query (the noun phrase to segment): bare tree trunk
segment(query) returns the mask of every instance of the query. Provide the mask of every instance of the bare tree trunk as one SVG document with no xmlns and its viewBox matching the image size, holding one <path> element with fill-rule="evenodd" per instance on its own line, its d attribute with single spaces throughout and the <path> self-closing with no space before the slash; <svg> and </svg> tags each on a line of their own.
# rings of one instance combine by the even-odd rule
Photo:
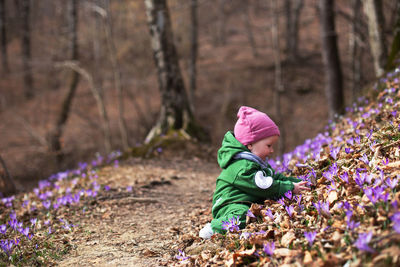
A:
<svg viewBox="0 0 400 267">
<path fill-rule="evenodd" d="M 67 61 L 57 65 L 60 67 L 66 67 L 71 69 L 78 74 L 84 77 L 88 81 L 90 90 L 96 101 L 97 106 L 100 116 L 102 120 L 101 126 L 104 137 L 105 145 L 105 149 L 107 153 L 111 152 L 111 140 L 109 123 L 108 114 L 105 107 L 102 94 L 96 86 L 94 82 L 93 78 L 88 72 L 73 61 Z"/>
<path fill-rule="evenodd" d="M 225 7 L 227 0 L 218 0 L 218 8 L 217 29 L 217 44 L 221 45 L 225 45 L 226 43 L 226 16 Z"/>
<path fill-rule="evenodd" d="M 126 124 L 124 117 L 123 87 L 122 84 L 122 74 L 120 69 L 120 65 L 118 61 L 117 54 L 113 37 L 112 22 L 111 11 L 110 7 L 109 0 L 104 0 L 105 8 L 107 12 L 107 16 L 105 18 L 105 31 L 106 35 L 107 43 L 109 50 L 110 58 L 113 71 L 114 80 L 114 84 L 117 91 L 119 116 L 118 117 L 118 123 L 121 136 L 122 146 L 125 151 L 129 147 L 128 134 Z"/>
<path fill-rule="evenodd" d="M 244 22 L 248 38 L 250 46 L 251 46 L 252 52 L 254 58 L 258 57 L 258 55 L 256 41 L 255 41 L 252 27 L 250 19 L 250 10 L 248 6 L 248 3 L 246 3 L 245 6 L 245 10 L 243 10 L 243 14 L 242 18 Z"/>
<path fill-rule="evenodd" d="M 170 131 L 183 130 L 188 134 L 202 139 L 204 132 L 195 122 L 193 114 L 189 104 L 178 62 L 178 57 L 175 46 L 173 42 L 173 36 L 170 18 L 166 0 L 145 0 L 146 12 L 150 29 L 151 39 L 155 62 L 157 68 L 160 93 L 162 98 L 159 118 L 156 124 L 149 133 L 146 138 L 145 142 L 148 143 L 156 137 L 164 134 L 168 134 Z"/>
<path fill-rule="evenodd" d="M 285 5 L 284 3 L 285 8 L 286 24 L 286 47 L 289 59 L 292 60 L 293 55 L 290 53 L 294 51 L 291 50 L 293 44 L 292 43 L 292 27 L 293 23 L 292 8 L 292 0 L 285 0 Z"/>
<path fill-rule="evenodd" d="M 0 45 L 1 45 L 2 65 L 3 69 L 5 73 L 9 72 L 8 56 L 7 47 L 7 37 L 6 22 L 6 18 L 5 14 L 6 14 L 5 10 L 6 10 L 5 4 L 5 0 L 0 0 L 0 28 L 1 40 Z"/>
<path fill-rule="evenodd" d="M 101 126 L 102 131 L 104 136 L 104 147 L 107 154 L 111 152 L 111 146 L 112 142 L 111 131 L 109 122 L 108 113 L 106 107 L 104 103 L 104 95 L 102 74 L 99 70 L 93 71 L 93 77 L 86 71 L 79 67 L 80 68 L 76 70 L 87 79 L 90 85 L 91 91 L 96 101 L 100 116 L 102 121 Z M 93 54 L 94 58 L 95 66 L 99 66 L 104 63 L 101 62 L 102 54 L 102 49 L 101 45 L 100 34 L 102 31 L 102 19 L 107 15 L 105 10 L 100 7 L 101 3 L 99 3 L 99 0 L 94 0 L 94 3 L 92 3 L 91 7 L 95 13 L 93 25 Z"/>
<path fill-rule="evenodd" d="M 367 17 L 368 24 L 369 42 L 374 63 L 375 72 L 377 77 L 381 76 L 384 72 L 384 68 L 386 64 L 387 58 L 386 42 L 384 35 L 384 17 L 382 7 L 382 0 L 364 0 L 364 12 Z"/>
<path fill-rule="evenodd" d="M 334 9 L 334 0 L 320 0 L 321 22 L 322 55 L 325 69 L 326 83 L 325 89 L 329 108 L 329 118 L 333 119 L 336 114 L 342 114 L 344 111 L 344 106 L 343 83 L 341 66 L 337 44 L 337 35 L 335 30 Z"/>
<path fill-rule="evenodd" d="M 398 59 L 398 56 L 400 52 L 400 3 L 398 2 L 397 1 L 396 9 L 397 13 L 397 17 L 395 19 L 395 23 L 393 33 L 394 31 L 394 36 L 391 47 L 387 62 L 386 69 L 388 71 L 396 67 L 396 63 L 395 60 Z"/>
<path fill-rule="evenodd" d="M 191 18 L 191 25 L 190 23 L 191 29 L 190 31 L 191 35 L 191 51 L 189 67 L 189 77 L 190 81 L 189 96 L 189 101 L 191 108 L 193 112 L 195 108 L 195 97 L 196 85 L 197 71 L 196 66 L 198 47 L 198 27 L 197 4 L 197 0 L 191 0 L 191 6 L 190 10 Z"/>
<path fill-rule="evenodd" d="M 2 193 L 5 195 L 13 194 L 16 193 L 16 189 L 17 189 L 16 185 L 10 174 L 8 170 L 5 162 L 1 156 L 0 154 L 0 163 L 4 171 L 4 176 L 3 174 L 2 176 L 0 172 L 0 176 L 1 181 L 0 186 L 1 193 Z"/>
<path fill-rule="evenodd" d="M 56 122 L 55 126 L 49 134 L 49 142 L 50 150 L 56 154 L 56 159 L 58 164 L 62 163 L 63 157 L 61 139 L 63 133 L 64 127 L 68 119 L 72 102 L 79 82 L 79 74 L 73 70 L 71 78 L 69 90 L 63 100 L 62 106 Z M 77 7 L 78 9 L 78 0 L 70 0 L 68 3 L 68 24 L 69 32 L 68 30 L 69 38 L 69 50 L 71 53 L 71 59 L 76 61 L 78 58 L 77 28 L 78 20 Z"/>
<path fill-rule="evenodd" d="M 21 14 L 22 36 L 21 41 L 23 69 L 23 75 L 25 94 L 26 99 L 30 99 L 34 97 L 33 79 L 31 65 L 31 40 L 30 17 L 30 0 L 21 0 Z"/>
<path fill-rule="evenodd" d="M 275 76 L 274 101 L 275 113 L 275 117 L 277 122 L 280 127 L 280 131 L 281 133 L 278 150 L 278 153 L 280 157 L 284 154 L 286 142 L 285 133 L 285 128 L 283 124 L 282 116 L 281 111 L 281 95 L 284 91 L 284 87 L 282 79 L 282 67 L 280 54 L 279 35 L 279 18 L 278 5 L 277 0 L 272 0 L 272 5 L 270 9 L 273 20 L 271 27 L 271 34 L 273 46 L 274 54 Z"/>
<path fill-rule="evenodd" d="M 299 24 L 301 11 L 304 5 L 304 0 L 285 0 L 286 25 L 286 45 L 287 53 L 289 61 L 297 62 L 298 58 L 299 30 Z M 293 6 L 294 3 L 294 8 Z"/>
<path fill-rule="evenodd" d="M 353 10 L 351 25 L 352 30 L 351 31 L 349 40 L 350 40 L 351 61 L 352 75 L 352 82 L 351 86 L 352 94 L 352 101 L 355 102 L 358 96 L 360 90 L 361 84 L 361 75 L 362 69 L 361 60 L 362 50 L 363 50 L 361 42 L 361 32 L 360 34 L 361 28 L 360 22 L 361 12 L 361 0 L 352 0 L 352 12 Z"/>
</svg>

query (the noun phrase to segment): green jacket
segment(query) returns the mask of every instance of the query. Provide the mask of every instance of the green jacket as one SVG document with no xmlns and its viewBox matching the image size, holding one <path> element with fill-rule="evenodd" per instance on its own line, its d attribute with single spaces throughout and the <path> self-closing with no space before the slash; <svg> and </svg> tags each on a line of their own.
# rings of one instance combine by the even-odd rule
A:
<svg viewBox="0 0 400 267">
<path fill-rule="evenodd" d="M 263 169 L 260 165 L 255 162 L 245 159 L 234 159 L 235 154 L 244 151 L 250 152 L 247 147 L 241 144 L 234 136 L 232 132 L 227 132 L 224 137 L 221 147 L 218 152 L 218 162 L 222 170 L 216 182 L 216 187 L 213 198 L 213 203 L 212 212 L 214 219 L 219 209 L 227 205 L 233 203 L 241 203 L 250 205 L 252 203 L 263 203 L 265 199 L 276 199 L 281 197 L 288 191 L 294 189 L 293 182 L 298 182 L 302 180 L 292 177 L 287 177 L 282 174 L 277 172 L 268 164 L 268 168 Z M 256 183 L 255 177 L 258 171 L 262 171 L 263 176 L 269 179 L 270 184 L 261 188 Z"/>
</svg>

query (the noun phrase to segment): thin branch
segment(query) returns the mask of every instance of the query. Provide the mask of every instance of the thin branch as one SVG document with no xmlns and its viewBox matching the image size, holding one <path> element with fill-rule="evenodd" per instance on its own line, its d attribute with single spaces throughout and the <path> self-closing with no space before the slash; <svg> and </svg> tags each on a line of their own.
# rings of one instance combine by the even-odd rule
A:
<svg viewBox="0 0 400 267">
<path fill-rule="evenodd" d="M 1 164 L 3 168 L 5 173 L 4 180 L 5 184 L 5 188 L 7 188 L 5 193 L 14 193 L 16 189 L 16 185 L 13 180 L 9 172 L 5 162 L 1 156 L 0 154 L 0 164 Z"/>
<path fill-rule="evenodd" d="M 32 127 L 29 122 L 19 115 L 14 112 L 13 111 L 12 115 L 25 129 L 30 135 L 32 137 L 36 140 L 43 146 L 47 146 L 48 144 L 48 143 L 45 138 Z"/>
<path fill-rule="evenodd" d="M 380 149 L 386 149 L 393 146 L 398 145 L 400 145 L 400 140 L 399 140 L 395 142 L 394 142 L 383 147 Z"/>
<path fill-rule="evenodd" d="M 96 101 L 97 105 L 100 115 L 103 120 L 103 129 L 105 136 L 105 148 L 107 152 L 110 152 L 111 150 L 110 134 L 110 130 L 108 126 L 108 118 L 106 110 L 101 96 L 94 84 L 93 78 L 88 71 L 87 72 L 84 68 L 80 67 L 78 63 L 74 61 L 63 61 L 65 62 L 56 63 L 55 66 L 61 68 L 59 67 L 69 68 L 73 70 L 81 75 L 88 81 L 90 89 Z"/>
</svg>

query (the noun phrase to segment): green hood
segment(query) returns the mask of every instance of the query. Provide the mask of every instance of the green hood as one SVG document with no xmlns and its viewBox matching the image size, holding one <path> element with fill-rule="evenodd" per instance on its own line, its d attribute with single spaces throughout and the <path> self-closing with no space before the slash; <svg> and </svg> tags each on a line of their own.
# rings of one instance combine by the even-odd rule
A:
<svg viewBox="0 0 400 267">
<path fill-rule="evenodd" d="M 233 132 L 230 131 L 226 133 L 222 142 L 222 146 L 221 147 L 218 151 L 218 162 L 219 166 L 223 169 L 227 168 L 231 163 L 232 161 L 234 156 L 238 153 L 244 151 L 249 151 L 246 146 L 242 144 L 234 137 Z"/>
</svg>

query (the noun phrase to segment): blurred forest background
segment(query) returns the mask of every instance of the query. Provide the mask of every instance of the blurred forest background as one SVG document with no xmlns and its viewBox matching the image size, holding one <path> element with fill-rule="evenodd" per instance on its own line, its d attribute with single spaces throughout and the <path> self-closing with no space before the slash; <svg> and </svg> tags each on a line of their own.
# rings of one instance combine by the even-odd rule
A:
<svg viewBox="0 0 400 267">
<path fill-rule="evenodd" d="M 356 102 L 363 88 L 381 75 L 395 34 L 393 30 L 398 20 L 399 1 L 395 0 L 245 0 L 176 0 L 160 1 L 152 0 L 0 0 L 0 123 L 0 175 L 14 178 L 19 187 L 27 187 L 55 172 L 76 166 L 78 162 L 92 160 L 96 153 L 104 155 L 116 150 L 124 150 L 142 143 L 159 118 L 166 94 L 161 87 L 160 62 L 154 51 L 157 34 L 154 30 L 170 21 L 172 26 L 166 35 L 176 52 L 175 59 L 181 75 L 181 91 L 171 101 L 183 94 L 197 123 L 209 133 L 211 142 L 209 146 L 217 149 L 226 131 L 233 129 L 239 105 L 248 105 L 264 111 L 275 120 L 283 131 L 281 151 L 288 151 L 322 131 L 333 113 Z M 338 54 L 335 61 L 326 54 L 327 62 L 339 64 L 340 77 L 327 75 L 329 67 L 322 57 L 331 44 L 337 45 Z M 327 80 L 343 91 L 343 96 L 336 106 L 331 102 Z M 169 16 L 161 16 L 157 8 L 164 8 L 161 3 L 166 3 Z M 329 19 L 335 24 L 330 29 Z"/>
</svg>

